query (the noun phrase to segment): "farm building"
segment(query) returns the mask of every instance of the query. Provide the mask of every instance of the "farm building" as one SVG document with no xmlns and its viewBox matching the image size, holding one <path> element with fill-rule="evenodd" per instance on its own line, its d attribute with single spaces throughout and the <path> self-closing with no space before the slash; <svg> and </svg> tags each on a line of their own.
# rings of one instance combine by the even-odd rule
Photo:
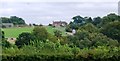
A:
<svg viewBox="0 0 120 61">
<path fill-rule="evenodd" d="M 9 28 L 14 26 L 14 24 L 12 23 L 2 23 L 2 28 Z"/>
<path fill-rule="evenodd" d="M 66 26 L 67 24 L 67 22 L 63 21 L 53 21 L 53 22 L 52 26 L 56 26 L 54 27 L 59 26 Z"/>
</svg>

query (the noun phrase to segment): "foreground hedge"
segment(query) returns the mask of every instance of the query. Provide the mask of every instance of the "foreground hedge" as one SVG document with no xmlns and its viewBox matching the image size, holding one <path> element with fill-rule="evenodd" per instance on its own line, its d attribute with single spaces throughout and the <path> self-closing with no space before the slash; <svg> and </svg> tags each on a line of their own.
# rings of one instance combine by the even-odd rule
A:
<svg viewBox="0 0 120 61">
<path fill-rule="evenodd" d="M 38 56 L 35 55 L 33 56 L 20 55 L 18 56 L 7 56 L 3 55 L 2 57 L 2 61 L 120 61 L 120 56 L 116 58 L 115 56 L 114 56 L 110 58 L 99 59 L 95 59 L 91 57 L 83 58 L 84 57 L 79 57 L 69 56 L 71 55 L 67 56 L 59 56 L 61 55 L 53 56 L 42 55 Z"/>
<path fill-rule="evenodd" d="M 100 46 L 96 48 L 87 48 L 81 49 L 73 47 L 75 48 L 71 48 L 67 46 L 61 46 L 58 48 L 48 47 L 50 48 L 40 48 L 31 46 L 27 46 L 20 49 L 16 48 L 7 48 L 3 49 L 2 56 L 2 61 L 120 61 L 120 47 L 112 47 L 104 46 Z"/>
</svg>

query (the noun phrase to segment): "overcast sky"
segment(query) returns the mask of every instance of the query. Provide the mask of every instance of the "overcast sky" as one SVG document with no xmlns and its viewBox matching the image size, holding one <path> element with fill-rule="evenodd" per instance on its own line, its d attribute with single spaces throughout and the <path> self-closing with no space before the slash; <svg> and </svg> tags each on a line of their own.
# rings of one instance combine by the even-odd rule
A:
<svg viewBox="0 0 120 61">
<path fill-rule="evenodd" d="M 120 0 L 78 0 L 80 1 L 76 0 L 0 0 L 0 17 L 4 17 L 5 15 L 5 17 L 16 16 L 23 18 L 26 22 L 27 23 L 48 24 L 53 22 L 51 21 L 59 21 L 59 20 L 63 21 L 70 22 L 72 17 L 78 15 L 80 15 L 84 17 L 87 16 L 93 17 L 100 16 L 104 16 L 108 14 L 109 13 L 116 13 L 117 15 L 118 7 L 118 1 Z"/>
</svg>

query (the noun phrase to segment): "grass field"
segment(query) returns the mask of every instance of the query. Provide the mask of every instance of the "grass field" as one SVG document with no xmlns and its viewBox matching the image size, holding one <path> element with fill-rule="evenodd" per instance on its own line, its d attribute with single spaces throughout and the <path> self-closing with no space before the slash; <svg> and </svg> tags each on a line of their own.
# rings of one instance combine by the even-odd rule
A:
<svg viewBox="0 0 120 61">
<path fill-rule="evenodd" d="M 5 33 L 5 37 L 16 37 L 14 38 L 19 37 L 17 36 L 23 32 L 30 32 L 31 33 L 34 27 L 24 27 L 20 28 L 6 28 L 2 29 Z M 65 31 L 65 27 L 56 27 L 54 28 L 50 26 L 45 26 L 45 27 L 49 33 L 54 34 L 55 29 L 56 30 L 58 30 L 62 31 L 62 35 L 66 36 L 64 35 L 66 35 Z"/>
<path fill-rule="evenodd" d="M 55 29 L 56 30 L 60 30 L 61 31 L 63 36 L 66 36 L 65 29 L 65 27 L 56 27 L 54 28 L 50 26 L 47 26 L 45 27 L 49 33 L 54 34 Z"/>
<path fill-rule="evenodd" d="M 25 27 L 21 28 L 4 28 L 3 30 L 5 33 L 5 37 L 16 37 L 23 32 L 31 32 L 33 29 L 33 27 Z"/>
</svg>

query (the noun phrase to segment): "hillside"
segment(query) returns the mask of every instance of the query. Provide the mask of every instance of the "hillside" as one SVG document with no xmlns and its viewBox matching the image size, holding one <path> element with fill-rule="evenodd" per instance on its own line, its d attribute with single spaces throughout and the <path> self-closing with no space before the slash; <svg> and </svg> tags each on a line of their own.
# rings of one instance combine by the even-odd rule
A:
<svg viewBox="0 0 120 61">
<path fill-rule="evenodd" d="M 4 28 L 3 30 L 5 33 L 5 37 L 16 37 L 14 38 L 19 37 L 17 36 L 23 32 L 32 32 L 32 31 L 34 27 L 22 27 L 18 28 Z M 62 31 L 63 36 L 66 35 L 65 32 L 65 27 L 56 27 L 54 28 L 50 26 L 45 26 L 45 27 L 49 33 L 54 34 L 55 29 L 56 30 L 58 30 Z"/>
</svg>

